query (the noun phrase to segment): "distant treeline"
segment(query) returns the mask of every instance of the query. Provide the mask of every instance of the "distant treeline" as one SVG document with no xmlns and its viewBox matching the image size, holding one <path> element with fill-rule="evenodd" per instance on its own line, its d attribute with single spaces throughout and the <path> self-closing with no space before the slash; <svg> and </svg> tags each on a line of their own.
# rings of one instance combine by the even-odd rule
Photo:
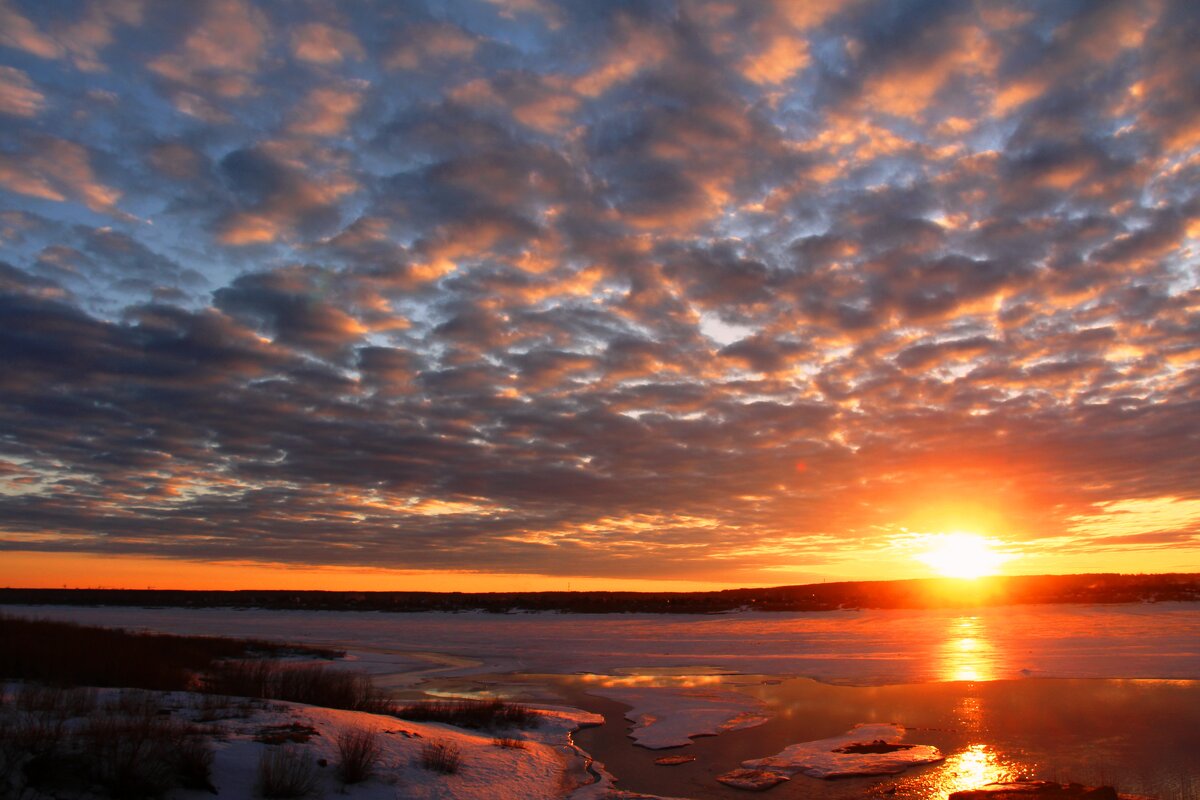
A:
<svg viewBox="0 0 1200 800">
<path fill-rule="evenodd" d="M 551 611 L 574 613 L 719 613 L 743 610 L 790 611 L 948 607 L 1024 604 L 1200 601 L 1200 574 L 1188 574 L 1025 576 L 994 577 L 974 580 L 942 579 L 831 583 L 704 592 L 540 592 L 474 593 L 253 590 L 217 591 L 85 589 L 0 589 L 0 604 L 189 607 L 226 607 L 278 609 L 411 612 L 480 610 L 492 612 Z"/>
</svg>

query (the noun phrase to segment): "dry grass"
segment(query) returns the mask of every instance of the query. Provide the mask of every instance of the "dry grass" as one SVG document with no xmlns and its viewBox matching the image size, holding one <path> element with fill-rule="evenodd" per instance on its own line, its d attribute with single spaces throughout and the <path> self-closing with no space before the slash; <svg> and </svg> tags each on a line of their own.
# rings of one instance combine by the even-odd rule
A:
<svg viewBox="0 0 1200 800">
<path fill-rule="evenodd" d="M 340 780 L 345 784 L 358 784 L 370 778 L 382 754 L 382 745 L 376 732 L 364 729 L 344 731 L 337 736 L 336 743 L 339 755 L 337 770 Z"/>
<path fill-rule="evenodd" d="M 336 651 L 290 646 L 256 640 L 130 632 L 121 629 L 87 626 L 65 622 L 0 615 L 0 678 L 32 681 L 67 686 L 133 687 L 156 690 L 185 690 L 193 688 L 198 675 L 209 671 L 221 660 L 297 654 L 326 657 L 336 655 Z"/>
<path fill-rule="evenodd" d="M 226 662 L 216 666 L 205 687 L 206 691 L 223 695 L 283 700 L 327 707 L 375 713 L 390 713 L 395 709 L 391 700 L 372 684 L 369 676 L 364 673 L 334 668 L 319 664 L 285 664 L 275 661 L 256 660 Z"/>
<path fill-rule="evenodd" d="M 95 786 L 113 800 L 135 800 L 157 797 L 174 788 L 212 790 L 210 779 L 213 756 L 207 738 L 210 731 L 174 721 L 160 713 L 160 707 L 147 694 L 126 692 L 108 704 L 97 705 L 94 693 L 40 687 L 19 691 L 16 700 L 23 708 L 8 709 L 3 717 L 5 733 L 0 739 L 0 796 L 32 797 L 87 794 Z"/>
<path fill-rule="evenodd" d="M 461 750 L 457 745 L 451 742 L 429 742 L 424 745 L 420 753 L 420 764 L 424 769 L 444 774 L 454 774 L 458 772 L 461 766 L 462 759 Z"/>
<path fill-rule="evenodd" d="M 396 716 L 413 721 L 438 722 L 466 728 L 491 730 L 515 727 L 523 729 L 538 725 L 538 714 L 525 705 L 506 703 L 498 699 L 484 700 L 463 699 L 457 700 L 423 702 L 404 706 L 395 712 Z"/>
<path fill-rule="evenodd" d="M 494 738 L 491 745 L 506 749 L 519 749 L 523 750 L 528 748 L 527 742 L 521 739 L 502 737 Z"/>
<path fill-rule="evenodd" d="M 298 748 L 292 747 L 271 747 L 263 751 L 258 764 L 256 790 L 262 798 L 301 798 L 313 794 L 318 786 L 320 777 L 316 763 L 310 754 Z"/>
</svg>

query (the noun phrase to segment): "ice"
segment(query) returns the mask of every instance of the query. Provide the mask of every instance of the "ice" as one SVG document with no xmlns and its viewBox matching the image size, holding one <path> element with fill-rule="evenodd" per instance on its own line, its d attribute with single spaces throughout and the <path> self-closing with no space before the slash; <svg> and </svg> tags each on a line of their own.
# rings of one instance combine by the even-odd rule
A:
<svg viewBox="0 0 1200 800">
<path fill-rule="evenodd" d="M 790 779 L 787 775 L 774 771 L 741 768 L 733 770 L 717 776 L 716 780 L 732 787 L 752 791 L 764 791 Z"/>
<path fill-rule="evenodd" d="M 4 613 L 170 632 L 272 638 L 348 648 L 360 667 L 391 680 L 505 672 L 613 674 L 623 669 L 699 668 L 759 675 L 801 675 L 829 682 L 858 685 L 910 683 L 962 679 L 967 672 L 948 660 L 960 622 L 971 621 L 971 639 L 987 645 L 972 652 L 971 679 L 1018 679 L 1026 676 L 1076 678 L 1200 678 L 1193 642 L 1200 640 L 1200 603 L 1163 603 L 1093 606 L 1015 606 L 987 609 L 840 611 L 814 613 L 756 612 L 723 615 L 407 613 L 261 610 L 257 609 L 162 609 L 50 606 L 5 606 Z"/>
<path fill-rule="evenodd" d="M 858 724 L 848 732 L 834 737 L 791 745 L 776 755 L 742 762 L 744 768 L 792 774 L 799 773 L 819 778 L 896 774 L 912 766 L 942 761 L 944 757 L 936 747 L 925 745 L 900 745 L 905 732 L 902 726 L 885 723 Z"/>
<path fill-rule="evenodd" d="M 754 698 L 735 691 L 709 688 L 641 687 L 603 687 L 588 689 L 590 693 L 616 700 L 632 707 L 625 715 L 628 720 L 635 723 L 630 735 L 638 745 L 650 749 L 662 749 L 689 745 L 693 736 L 709 735 L 756 726 L 768 721 L 764 705 Z"/>
</svg>

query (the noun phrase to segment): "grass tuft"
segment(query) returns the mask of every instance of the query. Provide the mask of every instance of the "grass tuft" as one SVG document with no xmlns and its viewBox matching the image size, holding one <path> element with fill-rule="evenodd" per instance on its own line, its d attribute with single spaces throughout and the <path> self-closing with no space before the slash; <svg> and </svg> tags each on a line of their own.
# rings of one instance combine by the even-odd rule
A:
<svg viewBox="0 0 1200 800">
<path fill-rule="evenodd" d="M 297 748 L 289 747 L 270 747 L 261 754 L 258 766 L 256 789 L 259 795 L 264 798 L 302 798 L 314 793 L 319 783 L 319 775 L 316 763 L 310 754 Z"/>
<path fill-rule="evenodd" d="M 338 776 L 344 784 L 356 784 L 367 780 L 372 774 L 382 754 L 382 747 L 377 732 L 365 729 L 345 730 L 337 736 L 336 743 L 339 755 L 339 762 L 337 768 Z"/>
<path fill-rule="evenodd" d="M 420 764 L 424 769 L 443 774 L 455 774 L 460 770 L 462 758 L 460 748 L 452 742 L 429 742 L 424 745 L 420 753 Z"/>
</svg>

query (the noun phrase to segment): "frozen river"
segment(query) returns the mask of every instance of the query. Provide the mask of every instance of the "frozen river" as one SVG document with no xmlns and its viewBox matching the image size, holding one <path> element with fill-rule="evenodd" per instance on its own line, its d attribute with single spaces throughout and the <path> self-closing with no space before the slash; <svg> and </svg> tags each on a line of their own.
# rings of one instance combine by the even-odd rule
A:
<svg viewBox="0 0 1200 800">
<path fill-rule="evenodd" d="M 839 735 L 860 722 L 896 723 L 907 729 L 906 741 L 939 747 L 946 762 L 893 777 L 825 781 L 801 777 L 770 790 L 772 798 L 829 800 L 880 796 L 929 800 L 993 780 L 1025 777 L 1113 784 L 1120 790 L 1175 800 L 1200 797 L 1200 765 L 1195 758 L 1194 731 L 1200 730 L 1200 603 L 997 607 L 992 609 L 699 615 L 612 615 L 267 611 L 250 609 L 162 609 L 8 606 L 7 613 L 175 633 L 242 636 L 337 646 L 386 686 L 404 694 L 487 694 L 570 703 L 606 715 L 606 725 L 579 733 L 578 740 L 631 790 L 699 800 L 746 796 L 714 780 L 744 760 L 770 755 L 793 743 Z M 662 752 L 632 745 L 630 731 L 645 747 L 683 746 L 697 761 L 667 768 L 652 764 Z M 688 741 L 688 736 L 705 732 L 720 734 Z"/>
<path fill-rule="evenodd" d="M 341 646 L 355 652 L 373 672 L 432 669 L 453 674 L 511 672 L 571 674 L 673 669 L 808 677 L 834 684 L 877 685 L 1035 677 L 1080 678 L 1200 678 L 1200 603 L 1016 606 L 963 610 L 895 610 L 794 613 L 752 612 L 726 615 L 405 613 L 45 606 L 7 606 L 10 613 L 165 632 L 256 637 Z"/>
</svg>

